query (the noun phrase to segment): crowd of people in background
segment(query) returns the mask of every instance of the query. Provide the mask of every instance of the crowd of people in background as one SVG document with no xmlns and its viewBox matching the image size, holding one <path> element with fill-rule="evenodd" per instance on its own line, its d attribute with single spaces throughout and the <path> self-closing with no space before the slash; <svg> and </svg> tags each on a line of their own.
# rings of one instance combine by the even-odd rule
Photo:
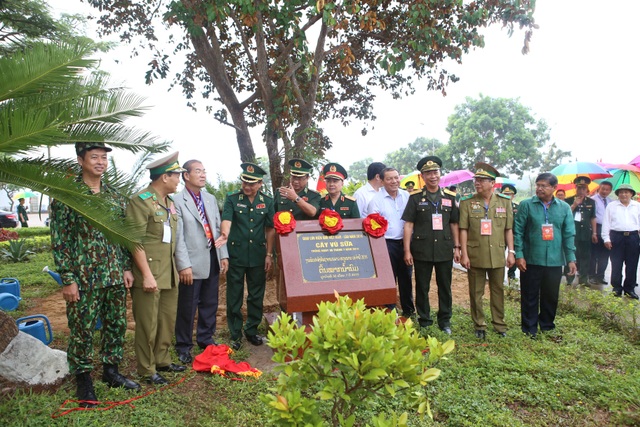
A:
<svg viewBox="0 0 640 427">
<path fill-rule="evenodd" d="M 412 180 L 402 189 L 398 170 L 378 162 L 368 165 L 367 182 L 351 196 L 342 192 L 348 171 L 338 163 L 327 163 L 322 170 L 327 192 L 323 195 L 307 186 L 313 166 L 302 158 L 289 160 L 290 181 L 272 197 L 261 189 L 266 171 L 254 163 L 241 163 L 241 188 L 226 195 L 221 212 L 216 197 L 205 191 L 207 171 L 200 160 L 190 160 L 180 166 L 177 152 L 149 164 L 150 185 L 127 201 L 102 180 L 111 149 L 102 143 L 77 143 L 76 152 L 81 171 L 76 180 L 86 186 L 86 193 L 111 200 L 114 214 L 143 232 L 142 245 L 131 253 L 114 244 L 75 211 L 53 200 L 51 207 L 51 231 L 54 260 L 62 279 L 70 331 L 68 362 L 77 382 L 76 396 L 87 406 L 95 406 L 96 397 L 91 377 L 93 366 L 93 332 L 99 317 L 103 323 L 101 358 L 105 384 L 137 391 L 141 385 L 119 373 L 126 327 L 126 296 L 130 291 L 136 324 L 134 345 L 139 376 L 149 384 L 168 384 L 163 372 L 182 372 L 193 359 L 194 318 L 198 316 L 194 343 L 202 349 L 216 344 L 219 277 L 223 272 L 227 278 L 226 310 L 231 349 L 240 349 L 244 337 L 251 345 L 262 345 L 265 339 L 257 331 L 262 319 L 267 273 L 272 269 L 275 246 L 274 213 L 288 210 L 297 221 L 314 220 L 329 208 L 344 218 L 363 218 L 373 213 L 382 215 L 389 222 L 384 237 L 401 304 L 397 312 L 426 328 L 434 324 L 445 334 L 452 334 L 452 274 L 454 261 L 467 270 L 471 318 L 477 339 L 486 339 L 488 327 L 483 308 L 485 285 L 488 280 L 492 328 L 499 337 L 507 337 L 504 307 L 505 269 L 508 281 L 515 281 L 519 269 L 521 296 L 521 331 L 531 337 L 554 330 L 561 281 L 564 274 L 568 284 L 607 285 L 605 274 L 610 258 L 613 295 L 638 299 L 635 289 L 639 254 L 640 204 L 632 199 L 636 192 L 626 184 L 615 189 L 616 200 L 611 200 L 612 183 L 602 181 L 595 196 L 588 196 L 589 177 L 578 176 L 574 182 L 576 195 L 567 199 L 554 174 L 542 173 L 535 180 L 535 195 L 516 204 L 516 186 L 507 183 L 495 191 L 499 171 L 490 164 L 477 163 L 473 170 L 474 193 L 458 195 L 455 188 L 440 188 L 442 159 L 427 155 L 415 165 L 424 184 L 420 189 Z M 438 298 L 437 314 L 432 316 L 429 300 L 431 279 L 434 271 Z M 173 363 L 170 350 L 172 342 L 181 364 Z M 246 288 L 247 316 L 241 313 Z M 176 194 L 181 178 L 185 188 Z"/>
</svg>

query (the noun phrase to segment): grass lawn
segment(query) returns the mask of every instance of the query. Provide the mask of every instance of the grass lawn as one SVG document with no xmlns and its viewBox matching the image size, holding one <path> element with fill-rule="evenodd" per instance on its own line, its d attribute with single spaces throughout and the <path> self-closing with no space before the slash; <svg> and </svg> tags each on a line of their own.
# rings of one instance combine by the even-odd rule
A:
<svg viewBox="0 0 640 427">
<path fill-rule="evenodd" d="M 434 421 L 409 414 L 409 425 L 414 426 L 640 426 L 640 354 L 637 325 L 626 329 L 617 327 L 611 316 L 599 313 L 599 309 L 613 311 L 610 304 L 621 307 L 614 318 L 625 318 L 630 302 L 619 299 L 593 302 L 596 291 L 577 292 L 562 288 L 563 299 L 556 322 L 557 332 L 530 339 L 519 333 L 520 310 L 516 292 L 506 302 L 506 319 L 511 328 L 507 339 L 490 332 L 484 342 L 476 340 L 468 310 L 455 306 L 453 324 L 456 350 L 437 365 L 442 375 L 428 386 Z M 74 412 L 56 419 L 51 418 L 66 399 L 74 399 L 75 383 L 71 378 L 56 389 L 45 391 L 20 390 L 0 393 L 0 426 L 49 426 L 53 425 L 104 426 L 258 426 L 266 425 L 267 409 L 257 397 L 274 385 L 275 375 L 267 372 L 261 378 L 240 381 L 188 371 L 182 383 L 161 390 L 144 385 L 142 393 L 155 392 L 142 398 L 106 411 L 91 410 Z M 0 277 L 13 277 L 20 274 L 24 297 L 42 296 L 57 285 L 41 271 L 40 261 L 51 264 L 48 260 L 39 260 L 37 270 L 31 267 L 34 262 L 19 265 L 3 262 L 0 266 Z M 108 389 L 99 379 L 102 370 L 99 364 L 93 374 L 98 398 L 110 401 L 122 401 L 136 396 L 118 389 Z M 365 426 L 371 415 L 393 409 L 404 412 L 396 400 L 373 400 L 365 411 L 358 414 L 356 424 Z M 133 352 L 132 337 L 129 333 L 121 371 L 135 377 L 135 358 Z M 420 331 L 444 341 L 448 338 L 435 327 Z M 65 336 L 53 342 L 59 348 L 66 347 Z M 249 348 L 238 353 L 238 359 L 246 358 Z M 175 383 L 182 375 L 171 374 L 167 377 Z M 634 302 L 633 311 L 632 316 L 636 315 L 639 306 Z M 94 343 L 99 347 L 97 334 Z M 11 312 L 17 318 L 20 312 Z"/>
</svg>

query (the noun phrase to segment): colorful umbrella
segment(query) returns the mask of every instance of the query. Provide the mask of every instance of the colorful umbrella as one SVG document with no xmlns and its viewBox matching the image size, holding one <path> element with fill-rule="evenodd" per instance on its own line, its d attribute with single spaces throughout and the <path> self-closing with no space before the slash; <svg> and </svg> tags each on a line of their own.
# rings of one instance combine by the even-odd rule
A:
<svg viewBox="0 0 640 427">
<path fill-rule="evenodd" d="M 640 166 L 640 155 L 639 155 L 629 162 L 629 164 L 637 166 Z"/>
<path fill-rule="evenodd" d="M 456 185 L 463 182 L 468 181 L 473 179 L 474 173 L 468 170 L 465 169 L 461 170 L 454 170 L 443 176 L 441 178 L 439 185 L 441 187 L 448 187 L 452 185 Z"/>
<path fill-rule="evenodd" d="M 30 191 L 23 191 L 15 194 L 12 198 L 13 200 L 17 200 L 21 198 L 25 198 L 25 199 L 33 197 L 38 197 L 38 194 L 34 193 Z"/>
<path fill-rule="evenodd" d="M 573 162 L 571 163 L 563 164 L 559 165 L 552 170 L 551 173 L 557 176 L 560 183 L 568 183 L 573 181 L 577 176 L 586 176 L 592 179 L 591 180 L 611 177 L 612 175 L 604 168 L 595 163 L 589 162 Z"/>
<path fill-rule="evenodd" d="M 497 177 L 495 181 L 494 188 L 495 189 L 501 189 L 504 183 L 505 184 L 510 184 L 514 186 L 515 187 L 516 186 L 516 182 L 512 180 L 505 177 Z"/>
<path fill-rule="evenodd" d="M 556 190 L 564 190 L 566 197 L 572 197 L 576 195 L 575 183 L 574 185 L 572 181 L 570 182 L 558 183 Z M 600 184 L 596 181 L 592 181 L 588 186 L 588 194 L 592 194 L 596 191 Z M 600 181 L 602 180 L 597 180 Z"/>
<path fill-rule="evenodd" d="M 598 179 L 611 177 L 611 174 L 604 168 L 596 163 L 588 162 L 570 162 L 572 163 L 562 164 L 557 166 L 550 172 L 559 178 L 563 178 L 563 182 L 572 181 L 578 176 L 587 176 L 593 180 Z"/>
<path fill-rule="evenodd" d="M 418 189 L 424 187 L 425 184 L 419 171 L 415 171 L 410 174 L 407 175 L 401 180 L 400 185 L 401 188 L 406 188 L 406 184 L 409 180 L 414 182 L 414 189 Z"/>
<path fill-rule="evenodd" d="M 623 169 L 619 169 L 613 173 L 612 177 L 605 179 L 612 183 L 613 188 L 614 192 L 621 184 L 628 184 L 632 186 L 636 193 L 640 193 L 640 172 L 635 172 Z M 604 179 L 598 181 L 604 181 Z"/>
</svg>

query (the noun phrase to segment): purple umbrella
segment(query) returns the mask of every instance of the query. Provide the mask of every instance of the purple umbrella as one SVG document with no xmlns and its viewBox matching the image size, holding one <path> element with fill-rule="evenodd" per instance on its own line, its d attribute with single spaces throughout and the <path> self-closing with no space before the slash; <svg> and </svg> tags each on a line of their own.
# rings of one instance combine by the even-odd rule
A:
<svg viewBox="0 0 640 427">
<path fill-rule="evenodd" d="M 456 170 L 449 173 L 441 177 L 439 185 L 441 187 L 448 187 L 452 185 L 456 185 L 463 182 L 468 181 L 473 179 L 474 173 L 468 170 L 464 169 L 465 170 Z"/>
</svg>

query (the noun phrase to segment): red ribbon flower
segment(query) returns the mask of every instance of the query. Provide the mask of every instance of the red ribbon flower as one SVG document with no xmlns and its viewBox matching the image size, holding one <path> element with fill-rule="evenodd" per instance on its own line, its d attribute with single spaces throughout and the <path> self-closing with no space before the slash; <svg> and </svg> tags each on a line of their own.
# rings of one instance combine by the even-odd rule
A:
<svg viewBox="0 0 640 427">
<path fill-rule="evenodd" d="M 274 227 L 277 233 L 281 235 L 285 235 L 289 233 L 295 229 L 296 225 L 296 221 L 290 211 L 279 211 L 274 216 Z"/>
<path fill-rule="evenodd" d="M 324 209 L 319 217 L 319 223 L 323 230 L 327 231 L 331 234 L 335 234 L 343 228 L 343 222 L 341 217 L 338 212 L 334 211 L 330 209 Z"/>
<path fill-rule="evenodd" d="M 370 235 L 377 238 L 383 236 L 386 232 L 388 228 L 388 221 L 381 215 L 377 213 L 372 213 L 367 216 L 363 221 L 363 227 L 366 232 Z"/>
</svg>

